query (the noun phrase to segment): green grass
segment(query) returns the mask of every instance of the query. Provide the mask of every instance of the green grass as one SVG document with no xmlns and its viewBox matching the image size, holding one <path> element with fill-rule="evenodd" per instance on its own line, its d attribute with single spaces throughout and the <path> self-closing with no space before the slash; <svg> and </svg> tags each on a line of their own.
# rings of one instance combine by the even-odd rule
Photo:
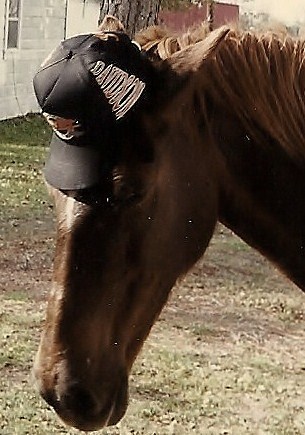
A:
<svg viewBox="0 0 305 435">
<path fill-rule="evenodd" d="M 25 118 L 18 118 L 13 120 L 0 122 L 0 220 L 2 232 L 18 225 L 23 221 L 42 218 L 46 213 L 47 207 L 44 207 L 48 200 L 45 186 L 43 181 L 42 172 L 43 164 L 47 151 L 46 147 L 50 139 L 50 131 L 45 121 L 40 116 L 29 116 Z"/>
<path fill-rule="evenodd" d="M 170 301 L 161 315 L 135 364 L 130 381 L 130 404 L 125 418 L 117 426 L 100 432 L 105 435 L 177 435 L 200 434 L 217 435 L 223 434 L 242 435 L 300 435 L 305 433 L 305 362 L 304 295 L 283 277 L 265 260 L 227 230 L 220 226 L 205 257 L 174 290 Z M 41 173 L 50 133 L 42 119 L 37 116 L 0 123 L 1 188 L 0 199 L 0 435 L 31 435 L 76 434 L 80 432 L 64 426 L 37 394 L 31 380 L 31 366 L 38 344 L 45 311 L 46 299 L 51 277 L 51 266 L 54 246 L 52 216 Z"/>
</svg>

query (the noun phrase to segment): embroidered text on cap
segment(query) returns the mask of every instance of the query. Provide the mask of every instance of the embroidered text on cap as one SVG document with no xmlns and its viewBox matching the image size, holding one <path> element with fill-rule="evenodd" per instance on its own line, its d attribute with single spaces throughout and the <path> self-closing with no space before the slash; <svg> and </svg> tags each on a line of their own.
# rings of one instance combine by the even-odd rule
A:
<svg viewBox="0 0 305 435">
<path fill-rule="evenodd" d="M 98 84 L 111 105 L 117 119 L 122 118 L 132 107 L 140 97 L 146 85 L 140 79 L 133 75 L 130 75 L 121 69 L 111 64 L 106 66 L 104 62 L 99 59 L 91 70 Z"/>
</svg>

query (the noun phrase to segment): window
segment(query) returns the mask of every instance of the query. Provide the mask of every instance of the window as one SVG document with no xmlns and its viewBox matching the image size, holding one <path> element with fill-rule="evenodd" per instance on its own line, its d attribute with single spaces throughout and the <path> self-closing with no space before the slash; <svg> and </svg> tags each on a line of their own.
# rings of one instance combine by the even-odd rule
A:
<svg viewBox="0 0 305 435">
<path fill-rule="evenodd" d="M 9 0 L 8 4 L 7 21 L 7 41 L 6 45 L 8 49 L 13 48 L 18 48 L 19 38 L 20 6 L 21 0 Z"/>
</svg>

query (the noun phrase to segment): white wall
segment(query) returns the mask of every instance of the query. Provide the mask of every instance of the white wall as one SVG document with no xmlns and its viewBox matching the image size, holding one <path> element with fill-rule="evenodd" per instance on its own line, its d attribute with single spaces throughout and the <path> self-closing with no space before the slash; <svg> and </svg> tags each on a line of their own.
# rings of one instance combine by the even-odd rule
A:
<svg viewBox="0 0 305 435">
<path fill-rule="evenodd" d="M 0 0 L 0 119 L 4 119 L 21 115 L 30 112 L 34 112 L 39 110 L 33 90 L 32 81 L 34 75 L 42 61 L 53 48 L 64 38 L 65 18 L 65 4 L 66 0 L 22 0 L 20 38 L 20 43 L 19 48 L 4 51 L 4 12 L 5 0 Z"/>
<path fill-rule="evenodd" d="M 1 51 L 0 55 L 2 58 L 2 49 L 4 38 L 4 29 L 5 11 L 5 0 L 0 0 L 0 47 Z"/>
<path fill-rule="evenodd" d="M 66 27 L 66 38 L 80 33 L 90 33 L 96 31 L 98 23 L 99 14 L 100 6 L 100 2 L 96 0 L 86 0 L 85 2 L 82 0 L 68 0 L 67 22 Z"/>
<path fill-rule="evenodd" d="M 56 47 L 64 38 L 77 34 L 94 32 L 97 28 L 100 1 L 94 0 L 40 0 L 21 0 L 22 5 L 21 14 L 20 45 L 18 49 L 4 50 L 4 34 L 5 0 L 0 0 L 0 120 L 39 111 L 32 85 L 33 77 L 39 66 L 52 49 Z"/>
</svg>

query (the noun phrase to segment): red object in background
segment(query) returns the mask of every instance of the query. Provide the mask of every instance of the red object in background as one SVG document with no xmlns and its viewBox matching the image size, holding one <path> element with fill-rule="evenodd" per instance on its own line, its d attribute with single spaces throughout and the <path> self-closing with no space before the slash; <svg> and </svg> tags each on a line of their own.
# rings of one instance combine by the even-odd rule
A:
<svg viewBox="0 0 305 435">
<path fill-rule="evenodd" d="M 171 11 L 162 10 L 159 14 L 159 24 L 163 24 L 167 27 L 173 30 L 180 31 L 199 24 L 206 20 L 207 20 L 207 2 L 203 2 L 202 6 L 192 6 L 185 10 Z M 239 18 L 239 6 L 235 5 L 218 2 L 214 2 L 214 15 L 213 28 L 216 28 L 229 22 L 237 22 Z"/>
<path fill-rule="evenodd" d="M 204 6 L 200 7 L 195 6 L 191 6 L 186 10 L 171 11 L 161 10 L 159 14 L 159 24 L 165 25 L 167 27 L 175 31 L 184 30 L 195 25 L 203 22 L 206 18 L 206 9 Z"/>
<path fill-rule="evenodd" d="M 233 22 L 237 22 L 239 19 L 239 7 L 238 5 L 228 4 L 218 2 L 214 2 L 214 28 L 216 28 L 228 23 Z M 203 6 L 205 9 L 206 11 L 206 6 Z"/>
</svg>

